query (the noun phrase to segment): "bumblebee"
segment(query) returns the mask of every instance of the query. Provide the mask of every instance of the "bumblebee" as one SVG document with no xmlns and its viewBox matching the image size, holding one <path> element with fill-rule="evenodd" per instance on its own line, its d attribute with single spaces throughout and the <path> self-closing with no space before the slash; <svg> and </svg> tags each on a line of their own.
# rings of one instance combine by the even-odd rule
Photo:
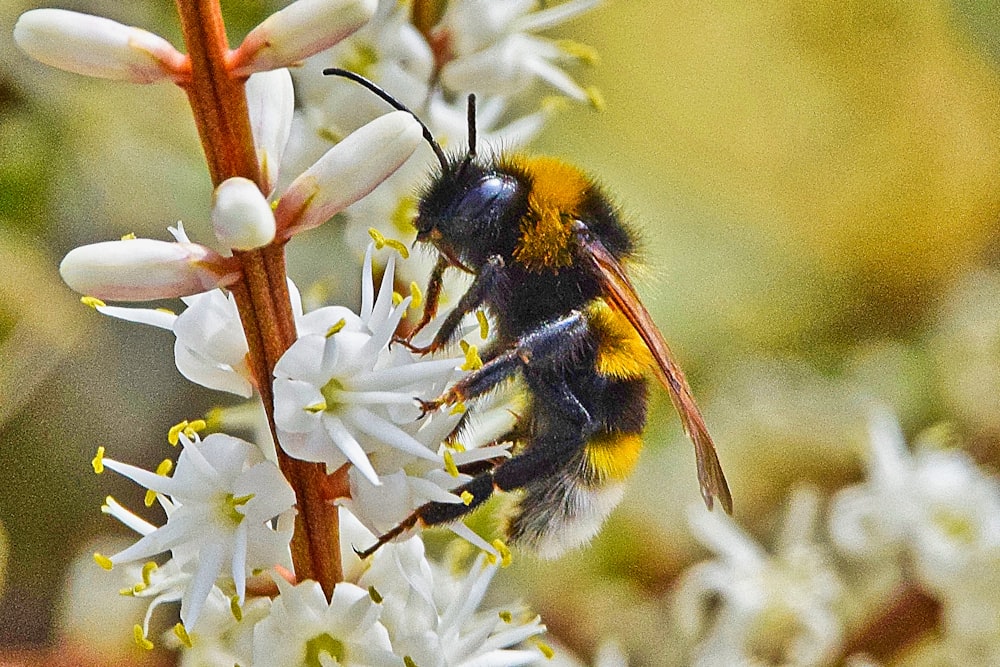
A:
<svg viewBox="0 0 1000 667">
<path fill-rule="evenodd" d="M 640 300 L 624 267 L 637 253 L 636 238 L 602 190 L 580 170 L 557 159 L 512 153 L 483 158 L 476 154 L 475 96 L 469 95 L 469 148 L 463 155 L 447 156 L 420 119 L 416 117 L 441 166 L 418 198 L 416 243 L 430 244 L 439 254 L 426 291 L 425 307 L 414 333 L 435 319 L 444 273 L 453 268 L 473 275 L 472 283 L 426 347 L 409 347 L 424 355 L 446 346 L 467 314 L 486 308 L 495 321 L 494 340 L 482 356 L 483 364 L 435 399 L 420 402 L 424 414 L 483 395 L 518 375 L 526 388 L 527 405 L 514 430 L 500 441 L 514 443 L 513 456 L 480 470 L 464 470 L 475 477 L 455 490 L 468 504 L 427 503 L 359 555 L 364 556 L 418 524 L 433 525 L 454 521 L 484 503 L 497 491 L 523 491 L 508 525 L 508 538 L 550 558 L 589 540 L 619 501 L 641 449 L 648 404 L 647 373 L 653 373 L 667 391 L 694 446 L 701 492 L 710 510 L 715 499 L 731 514 L 732 498 L 708 430 L 687 383 L 664 338 Z M 371 82 L 347 70 L 329 69 L 323 72 L 359 82 L 398 110 L 410 111 Z"/>
</svg>

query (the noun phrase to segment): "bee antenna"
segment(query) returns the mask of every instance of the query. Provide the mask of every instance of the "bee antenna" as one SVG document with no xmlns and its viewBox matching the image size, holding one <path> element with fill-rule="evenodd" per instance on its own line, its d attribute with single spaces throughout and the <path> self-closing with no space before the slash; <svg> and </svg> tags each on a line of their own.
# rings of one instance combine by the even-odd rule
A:
<svg viewBox="0 0 1000 667">
<path fill-rule="evenodd" d="M 471 160 L 476 157 L 477 151 L 476 105 L 476 97 L 473 92 L 468 95 L 467 119 L 468 117 L 468 148 L 467 159 Z"/>
<path fill-rule="evenodd" d="M 397 110 L 406 112 L 414 118 L 421 128 L 423 136 L 434 152 L 443 169 L 448 170 L 448 161 L 441 146 L 435 139 L 426 124 L 412 111 L 372 81 L 354 72 L 340 68 L 325 68 L 322 73 L 325 75 L 342 77 L 360 84 Z"/>
</svg>

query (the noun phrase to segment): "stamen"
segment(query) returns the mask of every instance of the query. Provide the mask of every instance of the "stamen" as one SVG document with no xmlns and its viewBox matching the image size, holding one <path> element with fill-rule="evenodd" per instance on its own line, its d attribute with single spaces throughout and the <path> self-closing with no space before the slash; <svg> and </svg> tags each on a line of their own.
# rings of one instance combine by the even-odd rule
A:
<svg viewBox="0 0 1000 667">
<path fill-rule="evenodd" d="M 135 624 L 133 627 L 133 636 L 135 644 L 141 648 L 147 650 L 151 650 L 154 648 L 154 644 L 146 637 L 140 624 Z"/>
<path fill-rule="evenodd" d="M 503 610 L 498 613 L 499 618 L 505 623 L 510 624 L 513 620 L 513 616 L 511 612 L 507 610 Z"/>
<path fill-rule="evenodd" d="M 418 308 L 423 304 L 423 295 L 418 285 L 415 281 L 411 281 L 410 285 L 411 303 L 411 307 Z"/>
<path fill-rule="evenodd" d="M 239 595 L 235 595 L 230 598 L 230 610 L 232 615 L 237 622 L 242 621 L 243 617 L 242 609 L 239 603 Z"/>
<path fill-rule="evenodd" d="M 346 319 L 341 318 L 328 329 L 325 335 L 326 338 L 329 338 L 342 330 L 346 325 Z"/>
<path fill-rule="evenodd" d="M 450 415 L 455 415 L 464 413 L 467 409 L 465 404 L 461 401 L 455 403 L 449 412 Z"/>
<path fill-rule="evenodd" d="M 104 472 L 104 466 L 103 459 L 105 451 L 105 446 L 99 446 L 96 453 L 95 457 L 92 459 L 91 464 L 95 474 L 100 474 Z"/>
<path fill-rule="evenodd" d="M 385 247 L 391 248 L 399 253 L 403 259 L 408 259 L 409 255 L 409 250 L 403 243 L 395 239 L 389 238 L 385 236 L 376 228 L 369 228 L 368 232 L 375 244 L 376 249 L 381 249 Z"/>
<path fill-rule="evenodd" d="M 327 410 L 327 404 L 324 400 L 319 402 L 305 407 L 304 410 L 312 414 L 321 413 Z"/>
<path fill-rule="evenodd" d="M 149 561 L 144 564 L 142 568 L 142 577 L 143 583 L 147 586 L 151 585 L 151 574 L 159 567 L 155 562 Z"/>
<path fill-rule="evenodd" d="M 192 648 L 193 644 L 190 636 L 184 627 L 182 623 L 178 622 L 173 628 L 173 633 L 185 647 Z"/>
<path fill-rule="evenodd" d="M 474 495 L 467 490 L 465 490 L 459 495 L 464 505 L 470 506 L 474 499 Z"/>
<path fill-rule="evenodd" d="M 552 659 L 555 655 L 555 651 L 550 646 L 545 643 L 541 641 L 536 641 L 536 644 L 539 650 L 543 655 L 547 659 Z"/>
<path fill-rule="evenodd" d="M 96 551 L 93 555 L 94 560 L 99 566 L 108 571 L 112 570 L 113 566 L 111 559 L 103 555 Z"/>
<path fill-rule="evenodd" d="M 453 457 L 450 451 L 446 450 L 443 452 L 444 468 L 450 476 L 456 478 L 460 475 L 456 465 Z"/>
<path fill-rule="evenodd" d="M 592 86 L 585 89 L 589 103 L 597 111 L 602 111 L 606 108 L 606 104 L 604 96 L 597 87 Z"/>
<path fill-rule="evenodd" d="M 171 427 L 168 432 L 168 441 L 170 445 L 175 446 L 179 443 L 180 434 L 189 426 L 189 422 L 186 420 L 178 423 Z"/>
<path fill-rule="evenodd" d="M 483 367 L 483 362 L 478 352 L 478 347 L 470 344 L 465 341 L 461 341 L 461 346 L 465 355 L 465 361 L 459 369 L 466 371 L 473 371 L 478 370 Z"/>
<path fill-rule="evenodd" d="M 512 553 L 507 545 L 499 538 L 492 541 L 492 545 L 496 550 L 499 556 L 499 562 L 501 567 L 504 568 L 508 567 L 512 562 Z M 497 560 L 496 556 L 490 555 L 487 557 L 491 564 L 496 564 Z"/>
<path fill-rule="evenodd" d="M 368 593 L 373 602 L 377 604 L 381 604 L 383 602 L 383 598 L 373 585 L 368 587 Z"/>
<path fill-rule="evenodd" d="M 120 240 L 125 241 L 131 240 L 135 240 L 137 238 L 135 233 L 133 232 L 129 232 L 131 233 L 127 233 L 120 237 Z"/>
<path fill-rule="evenodd" d="M 403 659 L 404 667 L 418 667 L 417 663 L 407 654 Z"/>
<path fill-rule="evenodd" d="M 90 296 L 83 296 L 80 300 L 83 304 L 89 307 L 96 309 L 100 307 L 105 307 L 106 303 L 100 299 Z"/>
<path fill-rule="evenodd" d="M 489 332 L 489 322 L 485 313 L 483 310 L 476 310 L 476 316 L 480 329 L 480 337 L 484 340 L 488 338 Z"/>
</svg>

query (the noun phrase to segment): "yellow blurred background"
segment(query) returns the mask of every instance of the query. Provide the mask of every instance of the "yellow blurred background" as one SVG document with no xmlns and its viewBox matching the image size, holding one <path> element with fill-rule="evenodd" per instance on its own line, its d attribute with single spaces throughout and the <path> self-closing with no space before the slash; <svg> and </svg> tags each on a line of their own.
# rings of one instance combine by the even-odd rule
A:
<svg viewBox="0 0 1000 667">
<path fill-rule="evenodd" d="M 828 492 L 860 478 L 866 453 L 866 412 L 875 401 L 893 409 L 909 435 L 946 421 L 980 462 L 996 464 L 1000 421 L 1000 267 L 997 262 L 1000 209 L 1000 3 L 995 0 L 778 0 L 699 2 L 612 0 L 557 33 L 595 47 L 602 60 L 575 77 L 602 90 L 606 111 L 570 108 L 549 125 L 533 148 L 577 162 L 611 191 L 646 239 L 647 270 L 640 288 L 696 388 L 731 482 L 739 521 L 766 543 L 791 487 L 808 482 Z M 8 538 L 0 613 L 0 647 L 23 648 L 51 643 L 70 559 L 119 529 L 98 510 L 108 492 L 135 506 L 142 494 L 118 480 L 94 476 L 88 464 L 98 444 L 133 463 L 156 466 L 170 425 L 205 413 L 219 398 L 183 382 L 173 367 L 170 335 L 99 317 L 59 281 L 57 263 L 72 246 L 133 233 L 161 238 L 165 227 L 182 219 L 193 238 L 207 240 L 210 187 L 183 93 L 169 84 L 145 87 L 82 79 L 27 60 L 9 38 L 16 15 L 36 4 L 9 0 L 0 6 L 0 367 L 0 523 Z M 637 665 L 684 664 L 665 650 L 669 590 L 678 573 L 705 554 L 688 533 L 683 511 L 698 500 L 692 456 L 665 401 L 659 400 L 641 466 L 621 508 L 592 547 L 549 564 L 521 558 L 507 578 L 543 617 L 561 643 L 586 656 L 604 639 L 616 636 Z M 179 44 L 172 2 L 76 2 L 59 5 L 151 29 Z M 291 275 L 321 273 L 346 259 L 333 231 L 324 230 L 291 244 Z M 271 8 L 267 2 L 223 2 L 233 44 Z"/>
</svg>

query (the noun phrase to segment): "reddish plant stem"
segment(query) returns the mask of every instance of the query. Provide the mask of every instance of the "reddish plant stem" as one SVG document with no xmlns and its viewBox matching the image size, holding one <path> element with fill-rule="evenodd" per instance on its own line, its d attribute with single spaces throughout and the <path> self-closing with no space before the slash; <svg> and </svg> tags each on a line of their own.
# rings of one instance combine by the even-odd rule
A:
<svg viewBox="0 0 1000 667">
<path fill-rule="evenodd" d="M 189 99 L 214 187 L 231 177 L 242 176 L 260 185 L 261 175 L 254 146 L 244 87 L 245 78 L 234 78 L 224 67 L 229 48 L 218 0 L 175 0 L 191 65 L 191 80 L 184 87 Z M 295 324 L 287 286 L 283 243 L 274 243 L 263 248 L 234 254 L 241 262 L 244 279 L 232 288 L 248 343 L 248 362 L 267 415 L 272 436 L 277 443 L 271 379 L 276 362 L 296 339 Z M 337 510 L 324 499 L 323 491 L 326 481 L 324 465 L 292 459 L 277 447 L 280 468 L 295 491 L 298 511 L 291 546 L 296 578 L 318 580 L 329 599 L 336 583 L 342 579 Z"/>
</svg>

